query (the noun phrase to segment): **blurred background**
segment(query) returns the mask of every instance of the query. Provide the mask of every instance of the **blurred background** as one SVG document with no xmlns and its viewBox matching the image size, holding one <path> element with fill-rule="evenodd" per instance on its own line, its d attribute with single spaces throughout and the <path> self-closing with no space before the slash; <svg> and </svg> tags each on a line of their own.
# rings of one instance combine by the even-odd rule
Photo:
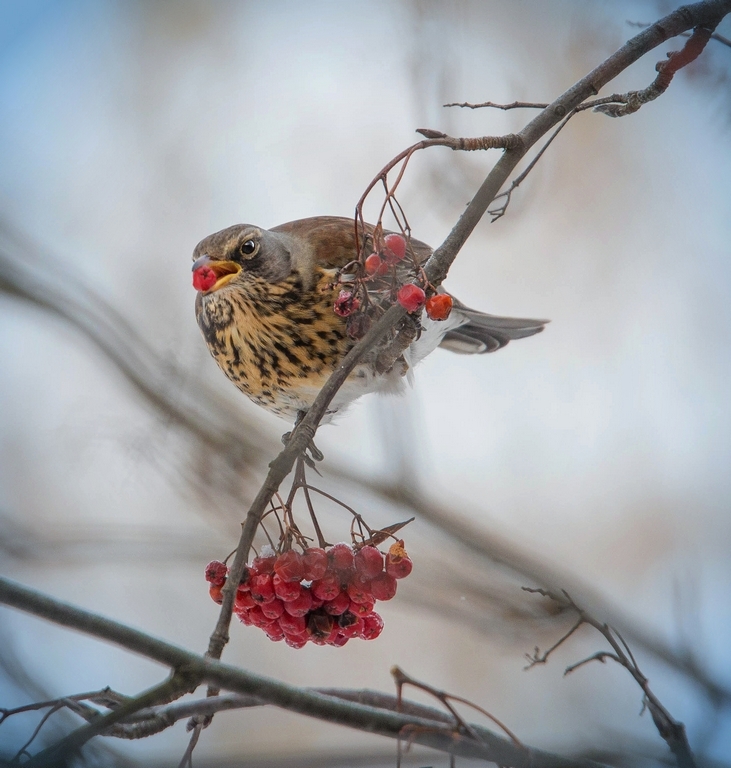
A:
<svg viewBox="0 0 731 768">
<path fill-rule="evenodd" d="M 0 551 L 3 575 L 203 653 L 219 612 L 208 596 L 202 568 L 235 547 L 242 518 L 288 425 L 251 404 L 218 372 L 194 321 L 189 255 L 200 238 L 236 222 L 269 226 L 317 214 L 350 215 L 367 182 L 425 126 L 461 137 L 520 130 L 529 113 L 444 109 L 446 101 L 551 101 L 638 31 L 629 22 L 652 22 L 676 6 L 666 2 L 324 2 L 5 0 L 0 6 Z M 662 703 L 687 726 L 691 743 L 708 765 L 731 755 L 731 600 L 730 431 L 731 49 L 711 42 L 701 60 L 680 74 L 664 97 L 621 121 L 585 112 L 567 126 L 493 226 L 486 217 L 460 254 L 445 286 L 470 306 L 498 314 L 552 319 L 545 332 L 487 357 L 462 357 L 439 350 L 418 368 L 415 386 L 402 398 L 367 397 L 317 437 L 326 458 L 318 484 L 381 526 L 417 515 L 404 534 L 416 569 L 383 611 L 387 627 L 378 641 L 296 651 L 236 623 L 224 660 L 294 684 L 392 690 L 391 665 L 487 708 L 528 744 L 562 752 L 653 764 L 669 753 L 641 705 L 641 691 L 623 668 L 594 664 L 563 679 L 564 667 L 606 646 L 599 635 L 583 629 L 544 666 L 523 672 L 525 653 L 550 646 L 572 622 L 520 586 L 552 583 L 621 629 Z M 0 607 L 0 697 L 3 708 L 107 686 L 130 695 L 161 680 L 164 669 L 121 650 Z M 218 714 L 195 750 L 196 766 L 394 766 L 393 742 L 267 708 Z M 498 155 L 434 149 L 413 159 L 400 196 L 416 238 L 441 243 Z M 90 764 L 177 766 L 188 739 L 183 723 L 141 742 L 101 742 L 87 751 Z M 647 86 L 674 40 L 651 53 L 611 84 L 605 94 Z M 13 756 L 39 722 L 36 714 L 13 717 L 0 726 L 0 756 Z M 326 505 L 317 508 L 331 541 L 347 537 L 348 515 Z M 51 718 L 37 745 L 79 723 L 59 713 Z M 447 757 L 423 751 L 413 765 L 447 766 Z"/>
</svg>

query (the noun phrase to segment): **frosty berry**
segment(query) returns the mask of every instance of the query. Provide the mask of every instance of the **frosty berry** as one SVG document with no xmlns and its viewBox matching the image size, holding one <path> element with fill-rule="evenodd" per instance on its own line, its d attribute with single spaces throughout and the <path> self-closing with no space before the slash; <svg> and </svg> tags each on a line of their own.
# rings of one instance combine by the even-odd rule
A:
<svg viewBox="0 0 731 768">
<path fill-rule="evenodd" d="M 397 294 L 397 300 L 400 305 L 409 312 L 414 312 L 418 310 L 424 305 L 425 299 L 425 293 L 423 289 L 412 283 L 408 283 L 400 288 Z"/>
<path fill-rule="evenodd" d="M 247 566 L 235 595 L 233 610 L 244 625 L 261 628 L 272 641 L 284 641 L 289 647 L 302 648 L 308 643 L 341 647 L 354 638 L 370 640 L 379 636 L 383 629 L 383 620 L 374 610 L 377 600 L 389 600 L 396 594 L 397 580 L 408 575 L 413 565 L 405 550 L 403 539 L 391 545 L 385 556 L 377 547 L 369 544 L 354 545 L 339 543 L 328 548 L 308 547 L 301 552 L 291 549 L 277 554 L 268 546 Z M 220 604 L 223 598 L 222 589 L 229 574 L 227 566 L 218 560 L 206 565 L 205 574 L 212 600 Z"/>
</svg>

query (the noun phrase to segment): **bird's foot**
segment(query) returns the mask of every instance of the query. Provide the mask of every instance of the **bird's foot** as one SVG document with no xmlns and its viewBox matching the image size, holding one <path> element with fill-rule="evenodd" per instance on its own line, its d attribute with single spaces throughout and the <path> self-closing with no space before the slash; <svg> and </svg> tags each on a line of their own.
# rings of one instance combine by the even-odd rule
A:
<svg viewBox="0 0 731 768">
<path fill-rule="evenodd" d="M 305 461 L 311 468 L 315 468 L 315 462 L 319 462 L 324 459 L 324 455 L 317 447 L 312 438 L 305 448 L 303 457 Z M 294 425 L 295 429 L 306 415 L 306 411 L 298 411 Z M 282 435 L 282 441 L 284 445 L 288 444 L 291 438 L 293 431 L 290 431 Z"/>
</svg>

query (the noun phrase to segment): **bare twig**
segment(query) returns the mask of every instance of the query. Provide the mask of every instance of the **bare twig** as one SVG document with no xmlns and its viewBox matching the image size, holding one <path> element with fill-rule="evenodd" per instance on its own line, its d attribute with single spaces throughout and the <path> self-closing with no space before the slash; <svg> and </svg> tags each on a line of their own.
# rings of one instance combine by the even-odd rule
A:
<svg viewBox="0 0 731 768">
<path fill-rule="evenodd" d="M 577 613 L 578 621 L 574 628 L 560 639 L 544 656 L 561 645 L 583 624 L 587 624 L 595 628 L 610 644 L 612 652 L 600 651 L 581 661 L 566 668 L 565 675 L 593 661 L 605 662 L 609 658 L 627 669 L 643 691 L 645 702 L 660 735 L 666 742 L 675 757 L 679 768 L 697 768 L 692 754 L 683 723 L 675 720 L 650 689 L 648 680 L 638 666 L 631 651 L 621 636 L 607 624 L 599 621 L 588 612 L 576 604 L 567 591 L 563 590 L 559 593 L 541 588 L 531 588 L 523 587 L 524 591 L 542 595 L 563 606 L 569 607 Z"/>
<path fill-rule="evenodd" d="M 451 705 L 451 701 L 462 703 L 478 711 L 498 726 L 511 740 L 517 746 L 523 748 L 523 744 L 501 721 L 481 707 L 466 699 L 440 690 L 430 685 L 412 678 L 397 666 L 393 666 L 391 672 L 397 687 L 397 699 L 400 705 L 402 698 L 402 690 L 404 685 L 411 685 L 428 693 L 438 699 L 448 710 L 454 719 L 456 725 L 474 737 L 479 738 L 472 727 L 464 721 L 455 708 Z"/>
</svg>

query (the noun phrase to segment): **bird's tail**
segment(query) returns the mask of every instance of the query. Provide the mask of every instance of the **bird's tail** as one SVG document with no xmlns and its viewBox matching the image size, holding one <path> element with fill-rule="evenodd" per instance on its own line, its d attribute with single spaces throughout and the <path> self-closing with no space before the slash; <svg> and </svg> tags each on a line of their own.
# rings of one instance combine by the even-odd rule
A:
<svg viewBox="0 0 731 768">
<path fill-rule="evenodd" d="M 447 331 L 440 343 L 441 347 L 460 354 L 480 354 L 493 352 L 507 345 L 509 341 L 524 338 L 541 332 L 549 321 L 495 316 L 473 310 L 454 300 L 454 311 L 465 318 L 466 322 L 458 327 Z"/>
</svg>

